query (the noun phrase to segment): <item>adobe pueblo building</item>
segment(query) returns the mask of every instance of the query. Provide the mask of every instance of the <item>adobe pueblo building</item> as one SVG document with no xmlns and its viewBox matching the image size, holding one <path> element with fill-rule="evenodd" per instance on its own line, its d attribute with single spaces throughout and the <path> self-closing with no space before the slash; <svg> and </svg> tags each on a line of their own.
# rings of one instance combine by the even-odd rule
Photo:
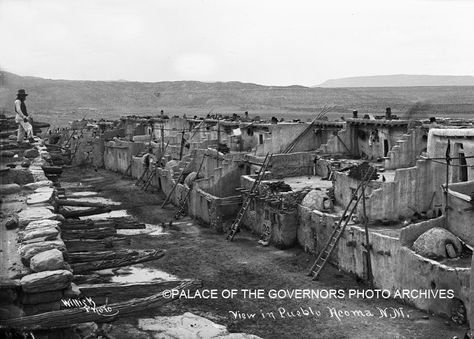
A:
<svg viewBox="0 0 474 339">
<path fill-rule="evenodd" d="M 447 302 L 427 298 L 405 299 L 419 308 L 451 317 L 453 307 L 468 308 L 470 263 L 470 250 L 473 245 L 471 195 L 474 190 L 471 164 L 474 160 L 472 122 L 446 119 L 415 121 L 397 119 L 388 108 L 385 115 L 360 117 L 355 111 L 352 118 L 341 121 L 314 120 L 310 123 L 249 121 L 249 117 L 232 119 L 165 117 L 123 117 L 116 127 L 91 140 L 91 149 L 75 157 L 97 166 L 129 175 L 141 181 L 145 189 L 161 191 L 167 196 L 166 202 L 178 206 L 180 210 L 219 232 L 230 233 L 230 238 L 239 237 L 231 229 L 236 224 L 258 235 L 263 243 L 282 248 L 299 246 L 316 255 L 330 249 L 332 255 L 319 259 L 324 264 L 326 260 L 363 279 L 369 279 L 375 287 L 392 291 L 404 289 L 430 290 L 453 289 L 455 297 Z M 150 149 L 155 161 L 144 167 L 143 156 Z M 445 159 L 449 139 L 449 167 Z M 364 195 L 350 212 L 362 191 Z"/>
<path fill-rule="evenodd" d="M 400 294 L 400 298 L 422 310 L 444 316 L 462 324 L 470 318 L 470 279 L 472 248 L 474 244 L 474 129 L 472 120 L 434 119 L 420 121 L 397 119 L 388 108 L 383 116 L 361 116 L 355 111 L 352 118 L 341 121 L 328 121 L 322 114 L 310 122 L 264 121 L 247 116 L 191 118 L 160 115 L 147 117 L 127 116 L 117 121 L 75 122 L 67 132 L 44 146 L 38 145 L 40 162 L 49 161 L 51 166 L 58 166 L 61 156 L 67 156 L 71 164 L 104 168 L 133 178 L 141 189 L 162 194 L 166 197 L 161 207 L 171 204 L 177 206 L 176 219 L 186 214 L 230 240 L 238 241 L 240 229 L 245 229 L 257 235 L 262 246 L 273 246 L 282 249 L 298 246 L 314 255 L 314 262 L 304 273 L 315 280 L 324 274 L 324 266 L 329 262 L 367 282 L 374 288 L 388 290 L 393 296 L 398 290 L 423 291 L 427 296 L 438 291 L 453 290 L 452 299 L 422 298 L 409 293 Z M 56 250 L 52 254 L 68 253 L 68 247 L 60 238 L 61 224 L 70 225 L 75 223 L 66 219 L 71 211 L 63 208 L 63 215 L 48 214 L 41 218 L 49 221 L 30 220 L 31 213 L 19 216 L 24 245 L 21 260 L 28 265 L 37 264 L 39 252 Z M 55 239 L 46 241 L 49 245 L 33 251 L 24 248 L 30 245 L 31 230 L 41 228 L 42 222 Z M 43 283 L 31 283 L 27 278 L 41 272 L 23 276 L 20 282 L 5 282 L 3 289 L 23 288 L 26 293 L 43 293 Z M 54 268 L 61 271 L 57 278 L 51 278 L 60 290 L 75 293 L 71 286 L 72 276 L 66 262 Z M 17 179 L 6 171 L 2 175 L 2 183 L 12 185 Z M 47 182 L 32 166 L 34 182 Z M 62 233 L 70 237 L 72 226 L 65 226 Z M 53 194 L 53 188 L 43 188 L 41 194 Z M 16 300 L 17 308 L 25 307 L 26 303 Z M 159 254 L 141 253 L 142 257 Z M 31 315 L 43 310 L 33 309 Z M 22 188 L 27 182 L 19 182 Z"/>
</svg>

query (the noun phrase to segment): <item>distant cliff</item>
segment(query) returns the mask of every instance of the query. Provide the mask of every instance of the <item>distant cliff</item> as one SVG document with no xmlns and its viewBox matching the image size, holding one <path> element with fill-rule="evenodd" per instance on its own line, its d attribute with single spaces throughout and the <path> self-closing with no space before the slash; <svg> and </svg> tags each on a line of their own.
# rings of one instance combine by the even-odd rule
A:
<svg viewBox="0 0 474 339">
<path fill-rule="evenodd" d="M 295 86 L 266 86 L 249 83 L 233 82 L 222 82 L 208 83 L 196 81 L 143 82 L 121 81 L 99 81 L 55 80 L 26 76 L 0 71 L 0 112 L 13 116 L 13 103 L 18 89 L 24 88 L 29 94 L 27 102 L 28 111 L 40 120 L 56 125 L 63 125 L 71 120 L 84 118 L 104 118 L 115 119 L 123 115 L 135 114 L 142 115 L 157 115 L 162 108 L 169 115 L 205 115 L 209 112 L 227 114 L 249 112 L 251 116 L 259 115 L 266 118 L 275 116 L 287 119 L 300 118 L 305 120 L 314 118 L 326 105 L 332 107 L 329 119 L 335 119 L 343 116 L 350 117 L 354 109 L 362 113 L 384 114 L 386 107 L 391 107 L 394 114 L 402 116 L 408 111 L 412 117 L 427 117 L 435 115 L 451 115 L 471 117 L 474 110 L 474 86 L 414 87 L 388 87 L 330 88 Z"/>
<path fill-rule="evenodd" d="M 370 76 L 352 77 L 328 80 L 316 87 L 329 87 L 333 88 L 342 87 L 399 87 L 422 86 L 474 86 L 474 76 L 446 76 L 424 75 L 405 75 L 384 75 Z"/>
</svg>

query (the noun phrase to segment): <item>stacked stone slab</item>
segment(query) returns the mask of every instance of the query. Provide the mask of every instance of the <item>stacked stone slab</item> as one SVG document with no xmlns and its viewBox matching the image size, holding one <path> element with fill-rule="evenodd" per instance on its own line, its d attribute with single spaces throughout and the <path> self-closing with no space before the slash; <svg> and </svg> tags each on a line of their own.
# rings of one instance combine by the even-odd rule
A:
<svg viewBox="0 0 474 339">
<path fill-rule="evenodd" d="M 20 281 L 21 292 L 21 302 L 24 310 L 27 315 L 59 310 L 61 305 L 60 300 L 71 295 L 72 270 L 66 261 L 67 257 L 66 246 L 61 238 L 60 229 L 61 221 L 56 219 L 62 219 L 50 211 L 52 207 L 48 204 L 53 194 L 53 188 L 49 190 L 39 186 L 32 194 L 27 197 L 27 203 L 29 207 L 19 214 L 19 223 L 22 228 L 17 235 L 20 242 L 19 253 L 22 263 L 30 269 L 30 273 L 22 277 Z"/>
<path fill-rule="evenodd" d="M 19 242 L 18 253 L 24 268 L 13 280 L 5 279 L 0 279 L 0 311 L 6 314 L 0 314 L 3 318 L 18 317 L 22 315 L 31 315 L 60 309 L 62 298 L 78 297 L 79 293 L 77 287 L 72 284 L 73 272 L 67 261 L 67 252 L 65 244 L 61 237 L 60 226 L 64 218 L 53 212 L 52 200 L 54 193 L 53 183 L 47 179 L 41 167 L 49 156 L 39 145 L 34 151 L 28 152 L 33 156 L 28 170 L 32 175 L 34 181 L 22 186 L 25 192 L 31 191 L 26 197 L 26 207 L 15 216 L 16 224 L 19 228 L 17 233 Z"/>
</svg>

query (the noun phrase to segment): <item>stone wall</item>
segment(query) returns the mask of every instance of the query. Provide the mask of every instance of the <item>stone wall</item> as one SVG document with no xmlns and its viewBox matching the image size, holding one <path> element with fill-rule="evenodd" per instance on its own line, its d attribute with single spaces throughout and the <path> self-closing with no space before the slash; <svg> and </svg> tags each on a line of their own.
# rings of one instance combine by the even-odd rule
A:
<svg viewBox="0 0 474 339">
<path fill-rule="evenodd" d="M 6 216 L 10 223 L 4 236 L 15 240 L 8 245 L 13 246 L 18 242 L 18 258 L 5 258 L 5 262 L 16 263 L 8 269 L 8 275 L 0 278 L 0 308 L 9 310 L 1 315 L 3 319 L 59 310 L 61 298 L 77 297 L 79 292 L 72 282 L 73 273 L 67 262 L 67 250 L 60 233 L 60 226 L 64 218 L 60 215 L 50 211 L 54 209 L 51 204 L 54 190 L 52 182 L 48 180 L 41 169 L 47 156 L 46 152 L 40 152 L 38 157 L 31 159 L 32 163 L 28 170 L 32 173 L 33 181 L 29 183 L 24 183 L 21 189 L 20 200 L 16 199 L 17 203 L 23 202 L 21 211 L 16 214 Z M 13 252 L 5 249 L 2 255 L 11 256 Z M 6 204 L 2 209 L 2 213 L 9 209 Z M 7 268 L 3 266 L 2 271 L 7 273 Z M 2 196 L 6 192 L 2 190 Z"/>
</svg>

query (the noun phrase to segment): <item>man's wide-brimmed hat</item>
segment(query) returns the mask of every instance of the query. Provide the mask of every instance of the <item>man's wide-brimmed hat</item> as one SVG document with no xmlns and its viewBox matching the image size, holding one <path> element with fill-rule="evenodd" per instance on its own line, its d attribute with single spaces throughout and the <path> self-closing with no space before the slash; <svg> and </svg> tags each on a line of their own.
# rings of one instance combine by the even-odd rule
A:
<svg viewBox="0 0 474 339">
<path fill-rule="evenodd" d="M 19 89 L 18 92 L 17 96 L 26 96 L 28 95 L 24 89 Z"/>
</svg>

